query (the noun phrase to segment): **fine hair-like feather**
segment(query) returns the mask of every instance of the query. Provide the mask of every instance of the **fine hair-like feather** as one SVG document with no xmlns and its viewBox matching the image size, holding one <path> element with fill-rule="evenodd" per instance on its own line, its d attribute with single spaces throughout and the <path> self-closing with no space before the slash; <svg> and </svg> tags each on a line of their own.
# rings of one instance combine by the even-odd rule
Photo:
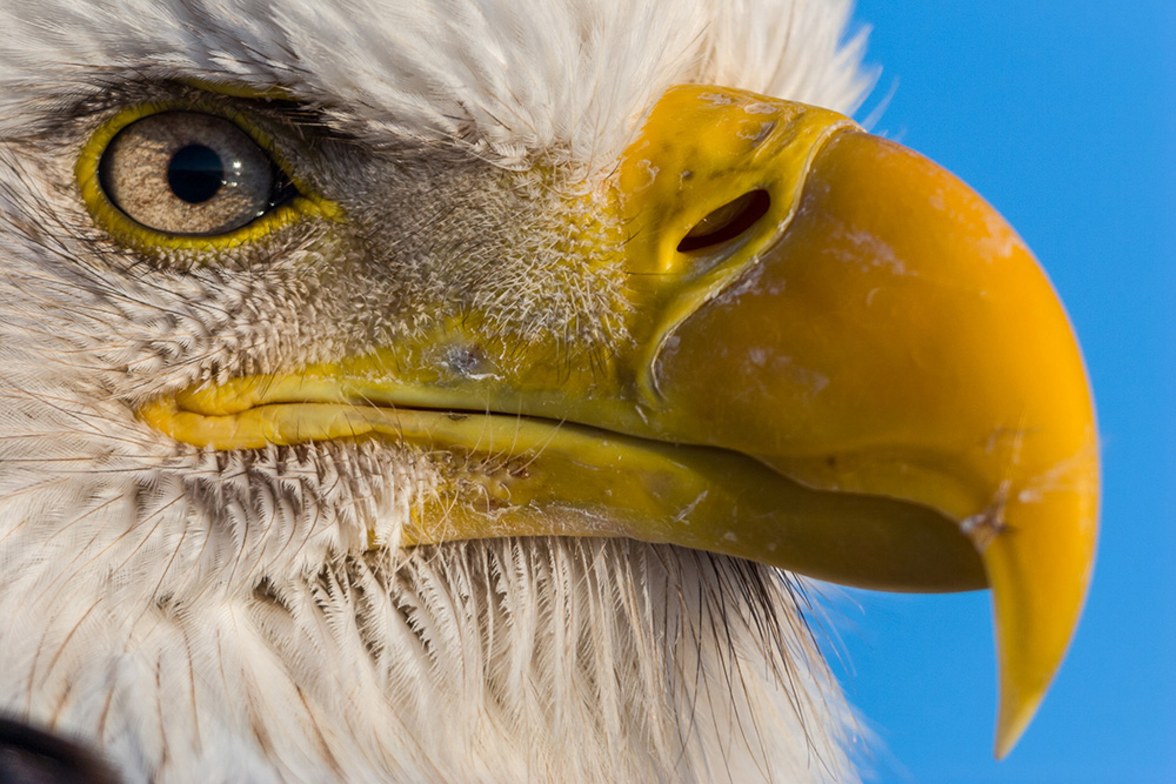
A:
<svg viewBox="0 0 1176 784">
<path fill-rule="evenodd" d="M 648 5 L 617 0 L 443 0 L 436 2 L 185 0 L 16 0 L 0 11 L 0 337 L 0 566 L 0 711 L 94 746 L 130 781 L 847 781 L 855 777 L 848 755 L 859 733 L 807 625 L 808 594 L 793 576 L 725 558 L 621 540 L 491 540 L 400 550 L 399 530 L 452 466 L 453 457 L 401 444 L 351 441 L 220 454 L 175 444 L 134 418 L 137 404 L 201 381 L 300 365 L 412 328 L 416 313 L 378 324 L 331 288 L 335 269 L 362 280 L 370 298 L 400 302 L 451 288 L 500 306 L 497 325 L 521 333 L 597 314 L 625 281 L 602 274 L 560 301 L 518 226 L 550 225 L 549 202 L 528 173 L 559 169 L 561 185 L 589 190 L 608 174 L 658 95 L 675 82 L 715 82 L 850 111 L 870 85 L 860 63 L 863 38 L 845 35 L 849 4 L 833 0 L 697 0 Z M 93 127 L 122 105 L 198 90 L 205 83 L 280 94 L 308 120 L 279 126 L 323 141 L 303 164 L 351 199 L 347 210 L 372 243 L 392 248 L 377 278 L 362 255 L 313 232 L 209 258 L 143 259 L 105 237 L 81 204 L 73 167 Z M 567 360 L 605 353 L 624 331 L 603 328 L 566 335 Z M 395 237 L 379 209 L 411 216 L 426 185 L 438 204 Z M 435 255 L 441 238 L 494 266 L 475 275 Z"/>
</svg>

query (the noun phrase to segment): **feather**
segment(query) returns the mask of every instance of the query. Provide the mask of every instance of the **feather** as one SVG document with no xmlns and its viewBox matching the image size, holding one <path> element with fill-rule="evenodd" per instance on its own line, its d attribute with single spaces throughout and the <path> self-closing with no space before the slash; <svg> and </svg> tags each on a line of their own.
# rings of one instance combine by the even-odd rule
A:
<svg viewBox="0 0 1176 784">
<path fill-rule="evenodd" d="M 145 261 L 101 235 L 80 201 L 72 172 L 86 137 L 118 107 L 210 83 L 281 93 L 341 141 L 321 143 L 307 167 L 362 185 L 348 211 L 360 222 L 375 203 L 420 201 L 395 190 L 417 175 L 444 182 L 434 193 L 489 192 L 498 175 L 554 165 L 588 187 L 605 175 L 658 95 L 675 82 L 721 82 L 850 111 L 872 83 L 860 63 L 865 38 L 845 35 L 849 3 L 790 0 L 643 4 L 606 0 L 494 0 L 393 3 L 345 0 L 269 4 L 242 0 L 32 0 L 0 6 L 0 329 L 0 618 L 0 709 L 103 751 L 127 781 L 846 781 L 854 778 L 849 755 L 861 735 L 804 619 L 808 589 L 796 578 L 734 560 L 620 540 L 490 540 L 400 551 L 400 530 L 447 469 L 444 456 L 401 445 L 343 442 L 222 454 L 177 445 L 134 419 L 136 404 L 202 380 L 313 360 L 357 339 L 351 303 L 331 301 L 311 262 L 336 252 L 312 234 L 211 264 L 180 258 Z M 620 283 L 605 278 L 553 305 L 544 278 L 504 249 L 505 196 L 441 208 L 485 217 L 388 240 L 404 264 L 391 275 L 363 277 L 374 298 L 440 273 L 428 254 L 442 232 L 502 265 L 499 273 L 480 271 L 480 297 L 503 304 L 502 326 L 564 324 Z M 567 339 L 603 345 L 624 336 L 608 329 Z M 364 180 L 376 165 L 404 176 Z"/>
</svg>

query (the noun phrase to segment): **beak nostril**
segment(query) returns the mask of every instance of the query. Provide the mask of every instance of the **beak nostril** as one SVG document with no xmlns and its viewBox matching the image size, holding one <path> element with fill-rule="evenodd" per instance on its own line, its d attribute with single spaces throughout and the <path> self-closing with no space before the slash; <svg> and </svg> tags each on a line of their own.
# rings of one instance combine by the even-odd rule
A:
<svg viewBox="0 0 1176 784">
<path fill-rule="evenodd" d="M 719 207 L 702 218 L 678 244 L 677 250 L 683 253 L 710 248 L 736 238 L 752 226 L 767 212 L 770 205 L 770 198 L 766 190 L 753 190 Z"/>
</svg>

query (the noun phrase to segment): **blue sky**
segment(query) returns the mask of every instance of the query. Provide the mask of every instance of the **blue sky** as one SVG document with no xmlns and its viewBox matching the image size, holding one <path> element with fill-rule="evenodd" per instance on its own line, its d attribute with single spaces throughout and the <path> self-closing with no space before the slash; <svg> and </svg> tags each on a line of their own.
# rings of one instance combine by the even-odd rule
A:
<svg viewBox="0 0 1176 784">
<path fill-rule="evenodd" d="M 882 67 L 878 88 L 859 114 L 863 119 L 883 101 L 887 105 L 873 129 L 923 152 L 963 177 L 1008 217 L 1041 259 L 1069 310 L 1082 343 L 1095 390 L 1103 441 L 1104 499 L 1098 561 L 1088 606 L 1068 657 L 1036 720 L 1010 758 L 998 764 L 991 757 L 995 703 L 995 669 L 988 593 L 927 597 L 852 592 L 834 608 L 842 639 L 843 676 L 850 694 L 888 748 L 874 760 L 883 782 L 1176 782 L 1176 373 L 1176 13 L 1172 2 L 1019 2 L 947 3 L 859 0 L 856 18 L 872 27 L 869 61 Z"/>
</svg>

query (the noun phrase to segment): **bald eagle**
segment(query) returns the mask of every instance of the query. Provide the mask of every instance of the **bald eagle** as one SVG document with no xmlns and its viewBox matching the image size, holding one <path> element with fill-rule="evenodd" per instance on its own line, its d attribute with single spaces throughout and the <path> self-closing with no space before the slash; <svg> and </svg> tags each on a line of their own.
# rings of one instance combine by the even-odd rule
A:
<svg viewBox="0 0 1176 784">
<path fill-rule="evenodd" d="M 1001 669 L 998 753 L 1005 754 L 1028 723 L 1065 649 L 1083 602 L 1096 534 L 1097 432 L 1082 360 L 1063 310 L 1029 251 L 997 213 L 947 172 L 846 119 L 871 85 L 860 36 L 845 35 L 850 6 L 839 0 L 627 3 L 614 0 L 9 0 L 0 12 L 0 713 L 40 743 L 10 770 L 54 751 L 43 732 L 94 750 L 122 781 L 853 781 L 861 733 L 808 627 L 809 577 L 889 590 L 992 589 Z"/>
</svg>

